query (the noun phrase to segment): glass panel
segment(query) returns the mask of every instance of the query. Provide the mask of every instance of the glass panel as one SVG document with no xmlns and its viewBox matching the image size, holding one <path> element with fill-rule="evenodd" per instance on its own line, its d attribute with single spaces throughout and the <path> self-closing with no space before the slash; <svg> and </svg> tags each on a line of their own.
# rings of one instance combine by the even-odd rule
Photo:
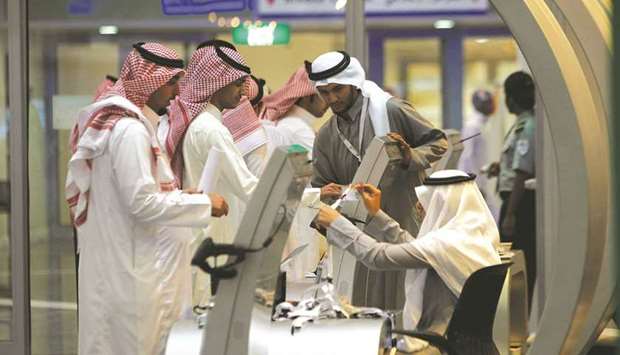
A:
<svg viewBox="0 0 620 355">
<path fill-rule="evenodd" d="M 8 66 L 7 59 L 7 49 L 8 41 L 6 25 L 6 1 L 0 1 L 0 10 L 2 26 L 0 28 L 0 342 L 12 340 L 12 291 L 11 268 L 12 259 L 10 249 L 8 185 L 9 175 L 8 116 L 8 81 L 7 70 Z"/>
<path fill-rule="evenodd" d="M 478 38 L 468 38 L 464 40 L 464 59 L 463 118 L 463 125 L 473 118 L 476 112 L 472 102 L 472 96 L 476 90 L 486 90 L 494 94 L 495 106 L 495 112 L 491 115 L 482 132 L 486 145 L 486 164 L 499 160 L 505 135 L 514 121 L 514 116 L 508 112 L 504 103 L 503 82 L 507 76 L 520 68 L 517 61 L 518 46 L 512 37 L 480 37 Z M 487 201 L 494 215 L 498 215 L 501 201 L 497 195 L 492 193 L 487 193 Z M 495 191 L 496 179 L 489 179 L 485 186 L 480 187 L 485 191 L 490 192 Z"/>
<path fill-rule="evenodd" d="M 76 112 L 72 107 L 90 102 L 96 87 L 107 74 L 118 74 L 118 46 L 114 43 L 100 41 L 72 42 L 67 39 L 52 37 L 36 30 L 31 32 L 30 45 L 30 85 L 31 89 L 29 126 L 30 232 L 31 242 L 32 354 L 77 354 L 77 306 L 75 250 L 73 234 L 68 215 L 68 209 L 64 197 L 64 185 L 69 154 L 69 128 L 74 117 L 67 112 Z"/>
<path fill-rule="evenodd" d="M 427 119 L 438 127 L 442 127 L 442 103 L 440 49 L 440 41 L 436 38 L 428 39 L 387 39 L 384 43 L 384 88 L 395 95 L 403 98 L 409 102 Z"/>
</svg>

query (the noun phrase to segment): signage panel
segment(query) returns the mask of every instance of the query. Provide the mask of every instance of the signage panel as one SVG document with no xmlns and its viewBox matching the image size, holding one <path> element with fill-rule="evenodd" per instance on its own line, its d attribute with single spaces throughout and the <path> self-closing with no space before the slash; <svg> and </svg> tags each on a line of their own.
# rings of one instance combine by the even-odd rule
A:
<svg viewBox="0 0 620 355">
<path fill-rule="evenodd" d="M 482 13 L 488 11 L 489 7 L 488 0 L 366 0 L 366 13 L 370 16 L 384 16 L 426 14 L 451 14 L 474 13 Z M 344 8 L 337 10 L 336 5 L 342 1 L 334 0 L 254 0 L 255 8 L 259 16 L 292 16 L 294 17 L 305 16 L 327 15 L 336 16 L 344 14 Z"/>
<path fill-rule="evenodd" d="M 210 12 L 221 12 L 242 11 L 246 9 L 247 0 L 161 0 L 162 12 L 167 15 L 195 15 L 206 14 Z"/>
</svg>

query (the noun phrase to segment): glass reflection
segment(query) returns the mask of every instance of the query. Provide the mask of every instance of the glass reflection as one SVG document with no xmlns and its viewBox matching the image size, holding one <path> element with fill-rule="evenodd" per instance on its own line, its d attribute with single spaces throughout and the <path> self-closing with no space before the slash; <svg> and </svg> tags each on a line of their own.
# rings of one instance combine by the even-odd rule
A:
<svg viewBox="0 0 620 355">
<path fill-rule="evenodd" d="M 0 341 L 6 341 L 11 340 L 12 336 L 11 326 L 12 322 L 12 288 L 11 267 L 12 259 L 10 249 L 9 216 L 9 191 L 8 187 L 9 175 L 9 169 L 8 122 L 9 118 L 8 113 L 8 79 L 6 70 L 1 70 L 0 73 Z M 7 32 L 4 25 L 0 31 L 0 68 L 6 68 L 8 64 L 7 61 Z M 1 21 L 5 25 L 5 18 Z"/>
</svg>

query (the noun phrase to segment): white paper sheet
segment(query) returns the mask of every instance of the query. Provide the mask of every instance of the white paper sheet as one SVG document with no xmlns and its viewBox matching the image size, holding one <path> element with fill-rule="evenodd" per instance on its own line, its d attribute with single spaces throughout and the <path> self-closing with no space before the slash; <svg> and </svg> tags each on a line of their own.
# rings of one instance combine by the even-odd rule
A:
<svg viewBox="0 0 620 355">
<path fill-rule="evenodd" d="M 222 158 L 224 153 L 216 148 L 214 148 L 209 151 L 207 160 L 204 167 L 198 186 L 198 190 L 204 193 L 210 193 L 215 192 L 216 185 L 219 178 Z"/>
</svg>

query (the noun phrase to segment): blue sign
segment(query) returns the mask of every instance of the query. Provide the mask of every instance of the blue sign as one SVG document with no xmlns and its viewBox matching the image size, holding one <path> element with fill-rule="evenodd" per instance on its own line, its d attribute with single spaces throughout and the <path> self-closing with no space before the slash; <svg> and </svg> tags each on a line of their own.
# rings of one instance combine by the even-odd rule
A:
<svg viewBox="0 0 620 355">
<path fill-rule="evenodd" d="M 365 11 L 367 16 L 384 17 L 418 15 L 450 15 L 473 14 L 484 14 L 488 12 L 490 7 L 488 0 L 365 0 Z M 257 17 L 276 18 L 301 18 L 324 17 L 344 17 L 346 1 L 340 0 L 253 0 L 251 6 Z"/>
<path fill-rule="evenodd" d="M 206 14 L 210 12 L 227 12 L 242 11 L 246 9 L 246 5 L 247 0 L 161 0 L 162 10 L 165 15 L 197 15 Z"/>
<path fill-rule="evenodd" d="M 91 13 L 92 11 L 92 1 L 94 0 L 70 0 L 68 5 L 67 8 L 69 14 L 76 15 L 87 15 Z"/>
</svg>

